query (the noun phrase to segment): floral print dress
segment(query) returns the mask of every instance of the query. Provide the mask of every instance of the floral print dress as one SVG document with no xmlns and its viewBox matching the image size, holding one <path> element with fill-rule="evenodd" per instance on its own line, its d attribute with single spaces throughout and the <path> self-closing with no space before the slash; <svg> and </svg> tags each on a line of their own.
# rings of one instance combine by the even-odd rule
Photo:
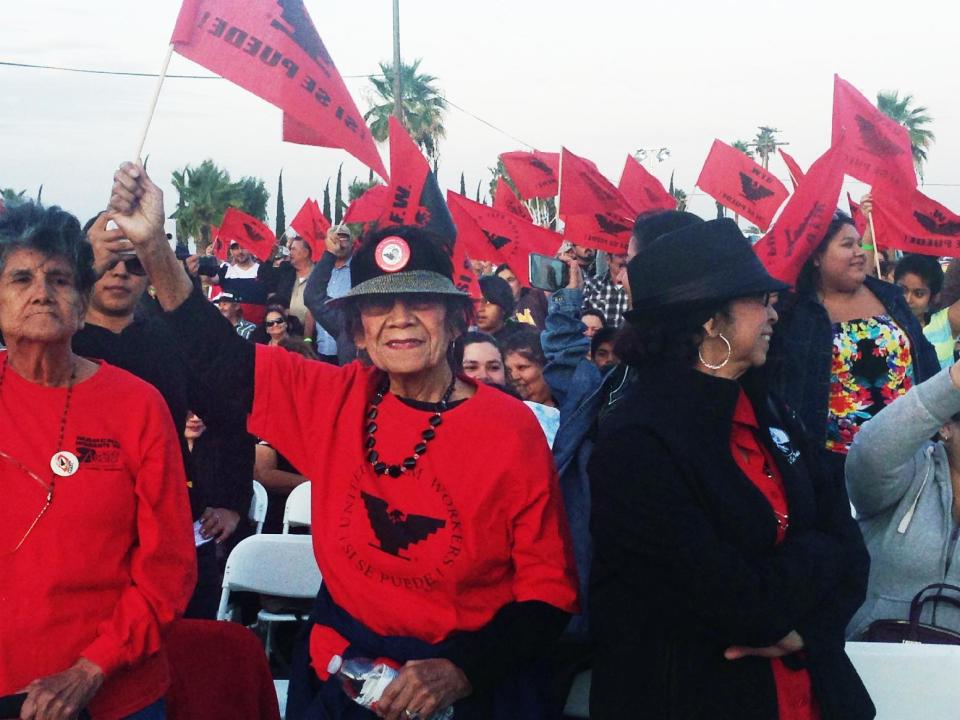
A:
<svg viewBox="0 0 960 720">
<path fill-rule="evenodd" d="M 827 428 L 826 449 L 845 455 L 861 425 L 898 397 L 906 393 L 914 384 L 911 344 L 908 335 L 890 316 L 883 314 L 868 318 L 852 320 L 833 324 L 833 354 Z"/>
</svg>

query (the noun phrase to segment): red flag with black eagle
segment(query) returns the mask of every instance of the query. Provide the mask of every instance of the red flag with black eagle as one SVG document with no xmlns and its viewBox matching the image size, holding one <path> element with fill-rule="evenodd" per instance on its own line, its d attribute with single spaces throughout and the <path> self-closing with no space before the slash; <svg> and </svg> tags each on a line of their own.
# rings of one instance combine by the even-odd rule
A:
<svg viewBox="0 0 960 720">
<path fill-rule="evenodd" d="M 777 149 L 787 167 L 794 190 L 796 189 L 799 184 L 803 179 L 805 175 L 794 158 L 780 148 Z"/>
<path fill-rule="evenodd" d="M 960 216 L 917 190 L 905 196 L 879 187 L 872 190 L 874 227 L 877 237 L 874 241 L 882 248 L 893 247 L 906 252 L 940 256 L 960 257 Z"/>
<path fill-rule="evenodd" d="M 601 174 L 594 163 L 562 148 L 561 179 L 558 208 L 558 213 L 564 221 L 564 235 L 566 239 L 576 244 L 618 254 L 625 253 L 637 214 L 617 187 Z"/>
<path fill-rule="evenodd" d="M 522 199 L 527 200 L 535 198 L 548 198 L 556 196 L 558 192 L 560 157 L 559 153 L 515 151 L 501 154 L 499 158 Z"/>
<path fill-rule="evenodd" d="M 316 200 L 308 198 L 289 225 L 304 239 L 310 248 L 312 258 L 317 259 L 321 256 L 325 249 L 325 242 L 326 234 L 331 226 L 330 222 L 323 214 Z"/>
<path fill-rule="evenodd" d="M 211 243 L 213 247 L 214 256 L 222 262 L 227 262 L 229 249 L 228 244 L 220 235 L 220 230 L 216 225 L 210 224 L 210 231 Z"/>
<path fill-rule="evenodd" d="M 493 203 L 493 207 L 506 212 L 511 213 L 525 220 L 532 222 L 532 218 L 529 211 L 517 196 L 503 177 L 499 176 L 497 179 Z"/>
<path fill-rule="evenodd" d="M 276 237 L 273 231 L 261 221 L 254 217 L 235 208 L 229 208 L 224 215 L 218 234 L 219 238 L 225 240 L 227 245 L 235 241 L 248 250 L 262 262 L 267 260 L 276 244 Z"/>
<path fill-rule="evenodd" d="M 379 217 L 384 207 L 388 204 L 390 195 L 389 189 L 386 185 L 378 184 L 371 187 L 353 201 L 346 210 L 343 219 L 343 223 L 360 223 L 364 224 L 376 221 Z"/>
<path fill-rule="evenodd" d="M 637 215 L 653 211 L 668 210 L 675 210 L 678 202 L 646 168 L 632 156 L 628 154 L 618 187 Z"/>
<path fill-rule="evenodd" d="M 847 174 L 875 187 L 883 186 L 891 190 L 906 193 L 917 187 L 917 182 L 908 130 L 882 113 L 852 85 L 835 75 L 833 106 L 832 145 L 839 145 L 843 134 L 844 169 Z"/>
<path fill-rule="evenodd" d="M 463 245 L 467 255 L 474 259 L 508 263 L 524 286 L 529 286 L 528 267 L 528 257 L 531 252 L 553 256 L 563 241 L 562 235 L 522 219 L 509 212 L 472 201 L 448 189 L 447 200 L 457 228 L 457 243 Z"/>
<path fill-rule="evenodd" d="M 778 179 L 744 153 L 719 140 L 715 140 L 707 157 L 696 185 L 726 208 L 752 222 L 763 232 L 768 229 L 777 211 L 789 195 L 788 190 Z"/>
<path fill-rule="evenodd" d="M 844 175 L 842 149 L 832 145 L 810 168 L 794 194 L 789 199 L 773 227 L 755 244 L 754 250 L 770 274 L 786 283 L 794 284 L 805 262 L 820 244 L 835 213 Z"/>
<path fill-rule="evenodd" d="M 386 172 L 372 137 L 301 0 L 183 0 L 171 41 L 177 52 L 282 109 L 284 113 L 284 140 L 344 149 L 386 179 Z"/>
</svg>

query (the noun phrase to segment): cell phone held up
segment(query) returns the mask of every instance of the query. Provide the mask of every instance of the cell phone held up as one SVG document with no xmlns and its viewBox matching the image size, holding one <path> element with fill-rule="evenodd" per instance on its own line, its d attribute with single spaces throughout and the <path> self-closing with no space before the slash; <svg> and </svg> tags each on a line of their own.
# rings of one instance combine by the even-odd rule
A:
<svg viewBox="0 0 960 720">
<path fill-rule="evenodd" d="M 554 292 L 567 286 L 569 282 L 569 268 L 565 262 L 554 257 L 533 253 L 529 254 L 529 277 L 531 287 L 550 292 Z"/>
</svg>

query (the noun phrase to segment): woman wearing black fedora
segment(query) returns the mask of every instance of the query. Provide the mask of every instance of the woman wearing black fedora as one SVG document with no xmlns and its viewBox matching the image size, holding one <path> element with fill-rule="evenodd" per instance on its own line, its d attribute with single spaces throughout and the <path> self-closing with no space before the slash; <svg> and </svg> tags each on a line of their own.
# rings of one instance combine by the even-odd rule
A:
<svg viewBox="0 0 960 720">
<path fill-rule="evenodd" d="M 364 238 L 351 263 L 352 290 L 334 302 L 341 304 L 347 328 L 369 363 L 353 362 L 342 368 L 307 361 L 282 349 L 245 344 L 193 288 L 163 237 L 163 196 L 140 166 L 126 164 L 116 173 L 111 202 L 114 220 L 130 241 L 118 241 L 115 251 L 133 246 L 150 274 L 167 319 L 206 381 L 235 388 L 249 409 L 248 430 L 271 444 L 312 481 L 313 546 L 323 580 L 288 698 L 287 718 L 370 718 L 373 713 L 352 703 L 325 671 L 334 655 L 392 659 L 401 669 L 378 703 L 376 713 L 391 720 L 427 717 L 452 705 L 457 718 L 539 718 L 535 683 L 527 680 L 532 660 L 559 636 L 576 605 L 576 579 L 557 481 L 549 449 L 532 415 L 514 398 L 454 373 L 449 359 L 451 343 L 467 328 L 471 300 L 453 285 L 449 243 L 418 228 L 389 228 Z M 479 428 L 487 441 L 472 442 Z"/>
<path fill-rule="evenodd" d="M 718 220 L 678 230 L 655 241 L 627 265 L 634 303 L 616 353 L 639 374 L 629 393 L 602 422 L 590 465 L 594 557 L 591 584 L 591 622 L 596 645 L 590 718 L 856 719 L 873 717 L 873 705 L 844 650 L 844 627 L 864 599 L 869 560 L 842 487 L 830 482 L 792 413 L 766 392 L 762 370 L 777 317 L 772 301 L 786 286 L 768 275 L 733 221 Z"/>
</svg>

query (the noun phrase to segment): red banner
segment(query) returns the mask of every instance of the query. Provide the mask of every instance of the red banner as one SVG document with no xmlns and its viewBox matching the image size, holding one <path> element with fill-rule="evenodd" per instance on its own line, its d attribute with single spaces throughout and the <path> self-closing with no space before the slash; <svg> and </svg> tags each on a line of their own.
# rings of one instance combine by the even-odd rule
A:
<svg viewBox="0 0 960 720">
<path fill-rule="evenodd" d="M 878 248 L 894 247 L 909 252 L 931 255 L 960 257 L 960 217 L 941 204 L 926 196 L 917 189 L 907 197 L 875 187 L 872 193 L 874 228 L 876 235 L 874 242 Z"/>
<path fill-rule="evenodd" d="M 618 187 L 621 192 L 637 215 L 652 211 L 669 210 L 675 210 L 677 205 L 676 199 L 665 189 L 661 183 L 632 156 L 628 155 L 621 176 Z"/>
<path fill-rule="evenodd" d="M 311 20 L 301 0 L 184 0 L 171 40 L 177 52 L 282 109 L 285 115 L 285 130 L 291 130 L 292 141 L 344 149 L 383 177 L 387 177 L 382 161 L 367 127 Z"/>
<path fill-rule="evenodd" d="M 518 151 L 505 153 L 499 156 L 510 178 L 513 182 L 521 198 L 528 200 L 534 198 L 548 198 L 556 196 L 558 192 L 559 168 L 559 153 L 550 153 L 537 151 L 529 152 Z"/>
<path fill-rule="evenodd" d="M 473 271 L 468 254 L 462 242 L 456 242 L 453 246 L 452 254 L 453 274 L 453 281 L 455 286 L 462 291 L 468 294 L 471 298 L 478 299 L 482 297 L 482 295 L 477 278 Z"/>
<path fill-rule="evenodd" d="M 532 222 L 532 218 L 527 208 L 523 204 L 521 200 L 517 197 L 504 178 L 500 176 L 497 181 L 493 203 L 493 207 L 517 216 L 525 220 Z"/>
<path fill-rule="evenodd" d="M 220 230 L 216 225 L 210 224 L 210 233 L 211 243 L 213 247 L 214 256 L 222 262 L 227 262 L 229 249 L 228 244 L 220 236 Z"/>
<path fill-rule="evenodd" d="M 385 185 L 378 184 L 371 187 L 351 203 L 345 213 L 343 219 L 343 223 L 370 223 L 377 220 L 389 202 L 390 194 L 389 188 Z"/>
<path fill-rule="evenodd" d="M 276 243 L 275 233 L 261 221 L 235 208 L 229 208 L 224 215 L 219 231 L 219 237 L 227 241 L 227 245 L 235 241 L 248 250 L 262 262 L 268 259 Z"/>
<path fill-rule="evenodd" d="M 457 243 L 463 245 L 468 256 L 474 259 L 508 263 L 523 285 L 529 286 L 528 267 L 528 257 L 530 253 L 538 253 L 552 256 L 556 253 L 563 239 L 559 234 L 520 218 L 511 213 L 474 202 L 452 191 L 447 192 L 447 201 L 457 227 Z"/>
<path fill-rule="evenodd" d="M 289 225 L 304 239 L 311 250 L 311 258 L 316 261 L 325 251 L 325 242 L 326 234 L 331 226 L 330 222 L 323 214 L 316 200 L 308 198 Z"/>
<path fill-rule="evenodd" d="M 850 215 L 859 234 L 863 236 L 867 228 L 868 222 L 861 209 L 861 206 L 853 200 L 849 192 L 847 194 L 848 204 L 850 211 Z"/>
<path fill-rule="evenodd" d="M 882 113 L 849 83 L 835 75 L 832 138 L 832 145 L 843 145 L 845 173 L 875 187 L 884 186 L 892 190 L 907 192 L 916 187 L 917 183 L 908 130 Z M 844 132 L 845 136 L 841 144 L 841 136 Z"/>
<path fill-rule="evenodd" d="M 794 190 L 796 189 L 799 184 L 803 179 L 805 175 L 794 158 L 778 147 L 778 151 L 787 167 Z"/>
<path fill-rule="evenodd" d="M 822 241 L 835 212 L 843 180 L 843 153 L 839 147 L 833 146 L 812 165 L 771 229 L 755 244 L 754 249 L 770 274 L 787 283 L 794 284 L 801 269 L 806 261 Z"/>
<path fill-rule="evenodd" d="M 578 156 L 564 148 L 562 152 L 560 192 L 558 206 L 558 212 L 565 224 L 564 236 L 571 242 L 617 254 L 625 253 L 631 235 L 636 214 L 619 189 L 601 174 L 593 162 Z"/>
<path fill-rule="evenodd" d="M 779 180 L 744 153 L 720 141 L 715 139 L 696 184 L 723 206 L 753 223 L 763 232 L 769 227 L 777 211 L 789 194 L 786 188 Z"/>
</svg>

